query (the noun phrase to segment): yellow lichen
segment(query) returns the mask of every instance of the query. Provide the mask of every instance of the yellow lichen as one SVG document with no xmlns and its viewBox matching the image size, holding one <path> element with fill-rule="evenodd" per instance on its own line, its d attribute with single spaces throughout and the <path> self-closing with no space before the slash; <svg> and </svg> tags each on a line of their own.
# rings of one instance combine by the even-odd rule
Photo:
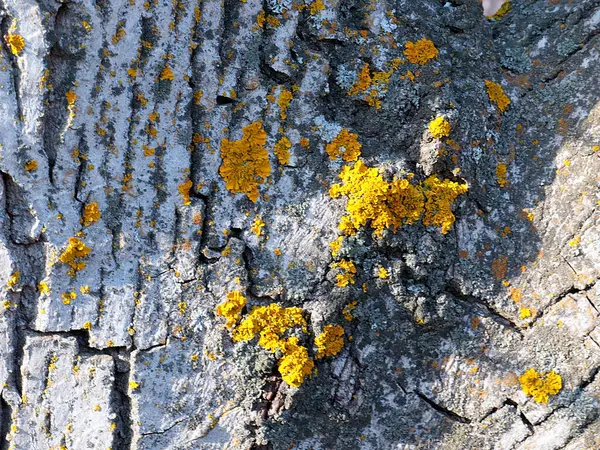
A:
<svg viewBox="0 0 600 450">
<path fill-rule="evenodd" d="M 415 42 L 407 42 L 405 45 L 404 54 L 410 63 L 421 65 L 425 64 L 432 59 L 436 58 L 439 52 L 432 41 L 426 38 L 423 38 Z"/>
<path fill-rule="evenodd" d="M 336 277 L 337 283 L 335 284 L 339 287 L 345 287 L 349 284 L 354 284 L 355 282 L 356 267 L 353 261 L 344 259 L 333 264 L 333 269 L 337 268 L 342 269 L 342 273 L 337 274 Z"/>
<path fill-rule="evenodd" d="M 168 66 L 170 65 L 166 65 L 161 72 L 159 80 L 170 80 L 170 81 L 174 80 L 174 74 L 173 70 Z"/>
<path fill-rule="evenodd" d="M 289 163 L 291 155 L 289 150 L 292 146 L 292 144 L 288 138 L 284 136 L 275 144 L 274 148 L 274 152 L 278 160 L 281 165 L 286 165 Z"/>
<path fill-rule="evenodd" d="M 38 168 L 38 164 L 36 160 L 30 160 L 25 163 L 24 168 L 27 172 L 36 171 Z"/>
<path fill-rule="evenodd" d="M 510 100 L 503 90 L 501 85 L 489 80 L 485 80 L 486 89 L 487 89 L 488 96 L 491 102 L 496 104 L 498 108 L 501 112 L 505 112 L 510 104 Z"/>
<path fill-rule="evenodd" d="M 344 316 L 345 320 L 350 321 L 354 319 L 353 315 L 352 314 L 353 311 L 356 307 L 358 302 L 356 301 L 352 301 L 343 308 L 342 315 Z"/>
<path fill-rule="evenodd" d="M 334 241 L 329 244 L 331 249 L 331 255 L 334 257 L 338 256 L 343 242 L 343 236 L 340 236 Z"/>
<path fill-rule="evenodd" d="M 432 135 L 437 139 L 441 139 L 441 138 L 449 136 L 451 131 L 451 126 L 449 122 L 442 116 L 438 116 L 436 119 L 432 120 L 429 124 L 429 130 Z"/>
<path fill-rule="evenodd" d="M 522 389 L 525 394 L 533 397 L 536 402 L 541 403 L 547 403 L 550 395 L 556 395 L 562 389 L 562 377 L 553 370 L 548 373 L 538 373 L 535 369 L 530 368 L 518 378 Z"/>
<path fill-rule="evenodd" d="M 91 202 L 86 204 L 83 211 L 83 215 L 82 219 L 83 225 L 87 227 L 96 222 L 100 219 L 101 215 L 99 208 L 98 202 Z"/>
<path fill-rule="evenodd" d="M 506 13 L 508 13 L 511 8 L 510 0 L 506 0 L 504 4 L 501 7 L 495 14 L 485 16 L 489 19 L 498 20 L 502 18 Z"/>
<path fill-rule="evenodd" d="M 522 321 L 523 320 L 532 316 L 531 311 L 529 308 L 526 308 L 524 307 L 519 310 L 519 317 Z"/>
<path fill-rule="evenodd" d="M 91 250 L 79 239 L 75 237 L 70 237 L 67 247 L 59 257 L 60 261 L 68 265 L 70 268 L 68 272 L 70 276 L 74 276 L 78 271 L 82 270 L 86 267 L 86 263 L 82 260 L 90 254 Z"/>
<path fill-rule="evenodd" d="M 387 92 L 389 80 L 395 69 L 391 69 L 386 72 L 378 72 L 376 71 L 371 74 L 370 66 L 367 62 L 360 71 L 358 75 L 357 80 L 352 86 L 348 92 L 348 95 L 353 96 L 359 96 L 371 106 L 375 106 L 377 109 L 381 108 L 381 102 L 380 98 Z"/>
<path fill-rule="evenodd" d="M 83 329 L 89 331 L 92 329 L 92 323 L 88 321 L 86 321 L 82 326 Z"/>
<path fill-rule="evenodd" d="M 77 95 L 73 90 L 69 90 L 65 95 L 65 99 L 66 97 L 68 107 L 71 108 L 74 106 L 77 99 Z"/>
<path fill-rule="evenodd" d="M 423 182 L 424 193 L 426 198 L 425 207 L 425 211 L 423 219 L 423 224 L 427 226 L 436 226 L 441 227 L 441 232 L 445 235 L 449 230 L 455 221 L 455 217 L 452 211 L 452 205 L 458 196 L 468 191 L 466 184 L 462 184 L 448 180 L 440 180 L 436 175 L 432 175 Z"/>
<path fill-rule="evenodd" d="M 326 151 L 331 159 L 334 160 L 341 156 L 344 161 L 356 161 L 360 155 L 362 146 L 358 141 L 358 135 L 354 133 L 350 133 L 347 129 L 343 128 L 338 134 L 326 147 Z"/>
<path fill-rule="evenodd" d="M 283 345 L 283 349 L 284 356 L 278 361 L 278 368 L 283 380 L 292 387 L 299 387 L 303 383 L 305 378 L 311 373 L 314 367 L 314 363 L 309 357 L 306 347 L 298 345 L 298 337 L 290 337 Z"/>
<path fill-rule="evenodd" d="M 311 15 L 314 15 L 321 11 L 325 10 L 325 6 L 323 0 L 314 0 L 309 6 L 309 10 Z"/>
<path fill-rule="evenodd" d="M 79 288 L 81 294 L 89 294 L 91 291 L 91 287 L 88 285 L 84 285 L 80 286 L 80 290 Z"/>
<path fill-rule="evenodd" d="M 42 281 L 38 283 L 38 291 L 39 291 L 41 295 L 47 295 L 50 293 L 50 289 L 47 283 L 48 282 Z"/>
<path fill-rule="evenodd" d="M 72 291 L 73 292 L 66 292 L 61 295 L 63 304 L 67 305 L 71 304 L 71 302 L 75 300 L 77 296 L 76 292 Z"/>
<path fill-rule="evenodd" d="M 505 164 L 501 163 L 497 165 L 496 170 L 496 174 L 497 182 L 500 187 L 504 188 L 507 182 L 507 165 Z"/>
<path fill-rule="evenodd" d="M 182 196 L 184 206 L 185 205 L 191 205 L 191 199 L 190 192 L 193 186 L 193 182 L 189 179 L 188 180 L 178 186 L 178 190 L 180 195 Z"/>
<path fill-rule="evenodd" d="M 263 234 L 262 228 L 266 225 L 265 224 L 260 218 L 256 218 L 253 223 L 251 227 L 251 231 L 257 236 L 259 236 Z"/>
<path fill-rule="evenodd" d="M 580 246 L 579 245 L 581 241 L 581 237 L 580 235 L 576 235 L 573 239 L 569 241 L 569 246 L 574 248 L 578 246 Z"/>
<path fill-rule="evenodd" d="M 328 324 L 324 328 L 322 333 L 315 338 L 315 344 L 318 350 L 316 357 L 317 359 L 338 354 L 344 346 L 344 331 L 342 327 L 338 325 L 332 325 Z"/>
<path fill-rule="evenodd" d="M 217 315 L 224 317 L 226 320 L 226 326 L 231 329 L 238 321 L 241 317 L 241 311 L 246 305 L 246 298 L 238 291 L 234 291 L 227 294 L 227 300 L 223 303 L 217 306 L 216 311 Z"/>
<path fill-rule="evenodd" d="M 285 120 L 287 117 L 287 109 L 293 98 L 292 92 L 286 89 L 283 89 L 280 94 L 277 102 L 280 109 L 280 116 L 281 120 Z"/>
<path fill-rule="evenodd" d="M 256 202 L 259 195 L 258 188 L 270 174 L 271 170 L 268 153 L 265 147 L 267 136 L 260 121 L 256 121 L 243 128 L 243 137 L 235 142 L 224 138 L 221 143 L 221 155 L 223 162 L 220 167 L 219 172 L 225 182 L 227 188 L 230 192 L 246 194 L 252 202 Z"/>
<path fill-rule="evenodd" d="M 25 46 L 25 42 L 24 38 L 20 35 L 12 32 L 10 32 L 4 37 L 8 45 L 10 50 L 13 55 L 17 56 L 21 53 Z"/>
<path fill-rule="evenodd" d="M 386 268 L 382 266 L 378 268 L 377 276 L 381 279 L 386 279 L 390 277 L 389 273 L 386 269 Z"/>
<path fill-rule="evenodd" d="M 7 286 L 10 288 L 14 287 L 18 282 L 20 278 L 20 273 L 19 271 L 15 271 L 8 279 L 7 282 Z"/>
</svg>

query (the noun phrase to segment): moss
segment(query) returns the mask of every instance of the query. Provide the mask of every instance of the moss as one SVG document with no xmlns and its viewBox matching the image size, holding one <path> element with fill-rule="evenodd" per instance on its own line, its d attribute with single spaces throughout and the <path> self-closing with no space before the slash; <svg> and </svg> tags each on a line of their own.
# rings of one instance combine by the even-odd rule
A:
<svg viewBox="0 0 600 450">
<path fill-rule="evenodd" d="M 316 357 L 317 359 L 329 356 L 334 356 L 340 352 L 344 345 L 344 331 L 341 326 L 328 324 L 324 328 L 322 333 L 315 338 L 315 344 L 318 350 Z"/>
<path fill-rule="evenodd" d="M 496 104 L 496 105 L 501 112 L 505 112 L 510 104 L 510 100 L 503 90 L 501 85 L 489 80 L 485 80 L 486 89 L 491 102 Z"/>
<path fill-rule="evenodd" d="M 538 373 L 535 369 L 530 368 L 518 378 L 522 389 L 525 394 L 533 397 L 536 402 L 541 403 L 548 403 L 549 397 L 551 395 L 556 395 L 562 388 L 562 377 L 553 370 L 548 373 Z"/>
<path fill-rule="evenodd" d="M 429 130 L 434 137 L 434 138 L 439 139 L 449 136 L 451 131 L 451 125 L 444 117 L 440 116 L 433 120 L 429 124 Z"/>
<path fill-rule="evenodd" d="M 354 133 L 350 133 L 347 129 L 343 128 L 338 134 L 326 147 L 326 151 L 331 159 L 334 160 L 341 156 L 343 160 L 348 162 L 357 160 L 361 153 L 362 146 L 358 141 L 358 135 Z"/>
<path fill-rule="evenodd" d="M 67 247 L 59 257 L 60 261 L 68 265 L 70 268 L 68 272 L 70 276 L 75 276 L 78 271 L 83 270 L 86 266 L 86 262 L 82 260 L 90 254 L 91 249 L 84 244 L 81 240 L 75 237 L 70 237 Z"/>
<path fill-rule="evenodd" d="M 432 41 L 426 38 L 423 38 L 415 42 L 408 41 L 405 45 L 404 54 L 409 62 L 414 64 L 423 65 L 433 59 L 437 58 L 439 52 Z"/>
<path fill-rule="evenodd" d="M 256 121 L 243 128 L 243 137 L 235 142 L 224 138 L 221 143 L 221 155 L 223 162 L 219 170 L 228 190 L 233 193 L 243 193 L 253 202 L 257 201 L 259 195 L 258 188 L 270 174 L 271 170 L 268 153 L 265 147 L 267 136 L 260 121 Z"/>
</svg>

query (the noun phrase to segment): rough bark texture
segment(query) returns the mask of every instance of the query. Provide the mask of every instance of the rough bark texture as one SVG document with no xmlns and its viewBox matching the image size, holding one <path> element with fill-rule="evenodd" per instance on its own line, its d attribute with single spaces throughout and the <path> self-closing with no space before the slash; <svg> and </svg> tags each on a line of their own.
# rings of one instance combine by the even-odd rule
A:
<svg viewBox="0 0 600 450">
<path fill-rule="evenodd" d="M 1 34 L 23 36 L 25 47 L 17 52 L 4 38 L 0 52 L 0 259 L 0 279 L 4 304 L 0 317 L 1 448 L 28 449 L 544 449 L 600 448 L 600 345 L 600 213 L 600 102 L 600 0 L 512 0 L 511 10 L 499 20 L 485 20 L 478 0 L 397 0 L 347 1 L 247 0 L 0 0 Z M 419 222 L 375 235 L 368 223 L 344 242 L 337 257 L 330 251 L 348 200 L 328 194 L 346 161 L 330 159 L 325 149 L 343 127 L 358 136 L 365 165 L 379 169 L 387 180 L 411 172 L 416 182 L 432 175 L 467 183 L 469 190 L 454 202 L 455 223 L 447 234 Z M 328 323 L 345 327 L 345 348 L 333 357 L 315 359 L 315 370 L 298 389 L 282 381 L 275 354 L 250 341 L 236 343 L 215 310 L 232 290 L 244 293 L 250 306 L 273 304 L 302 307 L 309 329 L 298 335 L 314 360 L 314 339 Z M 259 120 L 266 131 L 271 170 L 254 203 L 245 194 L 231 194 L 220 175 L 222 139 L 240 140 L 243 127 Z M 544 405 L 525 395 L 517 378 L 529 368 L 560 373 L 563 388 Z M 391 70 L 391 75 L 374 97 L 350 94 L 367 62 L 372 74 Z M 440 55 L 421 66 L 406 61 L 405 44 L 425 37 L 433 41 Z M 489 99 L 485 80 L 499 83 L 512 102 L 504 113 Z M 356 265 L 355 283 L 338 287 L 336 262 L 345 257 Z M 435 139 L 428 130 L 429 121 L 442 114 L 453 126 L 449 138 Z M 92 252 L 69 263 L 63 256 L 72 237 L 78 237 Z M 273 150 L 284 134 L 291 142 L 290 160 L 281 165 Z M 90 220 L 84 208 L 97 202 L 101 217 Z M 250 230 L 257 217 L 266 223 L 261 234 Z M 285 90 L 294 95 L 288 107 L 280 100 Z M 390 277 L 377 276 L 383 266 Z"/>
</svg>

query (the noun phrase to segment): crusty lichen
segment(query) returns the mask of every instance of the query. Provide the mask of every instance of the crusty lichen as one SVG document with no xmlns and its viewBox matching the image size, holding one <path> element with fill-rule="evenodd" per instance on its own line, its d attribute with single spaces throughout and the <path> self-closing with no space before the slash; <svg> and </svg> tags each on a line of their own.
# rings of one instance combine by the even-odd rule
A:
<svg viewBox="0 0 600 450">
<path fill-rule="evenodd" d="M 436 119 L 432 120 L 429 124 L 429 130 L 435 139 L 440 139 L 444 137 L 449 137 L 451 130 L 451 126 L 449 122 L 442 116 L 438 116 Z"/>
<path fill-rule="evenodd" d="M 423 38 L 415 42 L 408 41 L 405 45 L 404 54 L 410 63 L 421 65 L 425 64 L 431 60 L 437 58 L 439 52 L 432 41 L 426 38 Z"/>
<path fill-rule="evenodd" d="M 504 92 L 501 85 L 489 80 L 485 80 L 486 89 L 491 102 L 496 104 L 496 105 L 501 112 L 505 112 L 510 104 L 511 103 L 509 98 Z"/>
<path fill-rule="evenodd" d="M 341 326 L 328 324 L 324 328 L 322 333 L 315 338 L 315 344 L 318 350 L 316 357 L 318 359 L 329 356 L 334 356 L 340 352 L 344 345 L 344 331 Z"/>
<path fill-rule="evenodd" d="M 227 300 L 223 303 L 217 306 L 216 311 L 217 315 L 224 317 L 226 320 L 226 326 L 231 329 L 238 322 L 241 317 L 241 312 L 246 305 L 247 299 L 238 291 L 234 291 L 227 294 Z"/>
<path fill-rule="evenodd" d="M 350 133 L 349 130 L 344 128 L 338 134 L 326 147 L 326 151 L 331 159 L 334 160 L 341 156 L 343 160 L 348 162 L 357 160 L 361 153 L 362 146 L 358 140 L 358 135 L 354 133 Z"/>
<path fill-rule="evenodd" d="M 70 267 L 68 274 L 71 276 L 75 276 L 77 272 L 83 270 L 86 266 L 86 262 L 82 260 L 90 254 L 91 249 L 84 244 L 78 237 L 70 237 L 67 247 L 59 257 L 60 261 L 66 264 Z"/>
<path fill-rule="evenodd" d="M 541 403 L 547 403 L 550 395 L 556 395 L 562 388 L 562 377 L 553 370 L 548 373 L 538 373 L 535 369 L 530 368 L 518 378 L 522 389 L 525 394 L 533 397 L 536 402 Z"/>
<path fill-rule="evenodd" d="M 343 195 L 348 198 L 346 209 L 348 214 L 342 217 L 339 227 L 346 235 L 354 235 L 362 227 L 369 225 L 379 237 L 386 228 L 396 231 L 399 227 L 417 222 L 424 214 L 423 223 L 427 226 L 439 226 L 445 235 L 456 219 L 451 210 L 454 200 L 461 194 L 467 191 L 467 185 L 447 180 L 440 180 L 435 174 L 415 186 L 411 182 L 413 175 L 400 179 L 395 179 L 390 183 L 386 182 L 376 168 L 369 168 L 361 161 L 357 161 L 352 167 L 345 166 L 339 176 L 343 183 L 333 185 L 330 190 L 330 196 L 335 199 Z"/>
<path fill-rule="evenodd" d="M 259 195 L 258 188 L 271 173 L 271 168 L 268 153 L 265 147 L 267 136 L 260 120 L 248 125 L 242 129 L 243 135 L 241 139 L 234 141 L 223 139 L 221 143 L 221 155 L 223 162 L 220 167 L 219 172 L 225 182 L 227 189 L 234 194 L 239 193 L 245 194 L 252 202 L 256 202 Z"/>
</svg>

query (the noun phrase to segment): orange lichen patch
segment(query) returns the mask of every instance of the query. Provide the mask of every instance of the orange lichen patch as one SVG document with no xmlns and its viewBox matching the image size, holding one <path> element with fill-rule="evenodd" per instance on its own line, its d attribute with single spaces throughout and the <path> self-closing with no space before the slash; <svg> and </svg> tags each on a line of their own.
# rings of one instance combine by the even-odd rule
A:
<svg viewBox="0 0 600 450">
<path fill-rule="evenodd" d="M 38 164 L 36 160 L 30 160 L 25 163 L 24 168 L 27 172 L 36 171 L 38 168 Z"/>
<path fill-rule="evenodd" d="M 96 202 L 90 202 L 84 206 L 83 213 L 82 221 L 83 225 L 87 227 L 96 222 L 100 219 L 101 215 L 98 203 Z"/>
<path fill-rule="evenodd" d="M 284 308 L 274 303 L 266 306 L 254 307 L 238 326 L 232 330 L 233 342 L 248 341 L 259 335 L 258 345 L 272 352 L 280 351 L 284 354 L 278 362 L 278 367 L 283 379 L 291 386 L 298 387 L 304 382 L 305 377 L 311 373 L 315 363 L 308 357 L 308 351 L 305 347 L 298 345 L 299 341 L 297 337 L 284 338 L 286 333 L 295 328 L 300 328 L 305 334 L 307 330 L 307 325 L 300 308 Z"/>
<path fill-rule="evenodd" d="M 497 165 L 496 170 L 496 174 L 497 182 L 500 187 L 504 188 L 507 182 L 507 165 L 505 164 L 501 163 Z"/>
<path fill-rule="evenodd" d="M 174 74 L 173 70 L 168 66 L 170 65 L 166 65 L 161 72 L 159 79 L 162 80 L 170 80 L 170 81 L 174 80 Z"/>
<path fill-rule="evenodd" d="M 358 135 L 354 133 L 350 133 L 347 129 L 343 128 L 338 134 L 335 139 L 326 146 L 326 151 L 331 159 L 334 160 L 341 156 L 344 161 L 356 161 L 360 155 L 362 146 L 358 141 Z"/>
<path fill-rule="evenodd" d="M 441 231 L 444 235 L 449 231 L 455 220 L 455 216 L 452 212 L 452 205 L 458 196 L 467 192 L 468 188 L 466 184 L 462 184 L 448 180 L 440 180 L 436 175 L 432 175 L 423 182 L 424 193 L 426 198 L 425 207 L 425 211 L 423 219 L 423 224 L 427 226 L 437 226 L 441 227 Z"/>
<path fill-rule="evenodd" d="M 245 193 L 252 202 L 256 202 L 259 196 L 258 187 L 270 175 L 271 170 L 268 153 L 265 147 L 267 136 L 260 121 L 256 121 L 243 128 L 243 135 L 241 139 L 236 141 L 222 140 L 221 145 L 221 155 L 223 162 L 218 171 L 226 183 L 226 188 L 233 193 Z"/>
<path fill-rule="evenodd" d="M 386 268 L 382 266 L 378 269 L 377 276 L 381 279 L 386 279 L 390 277 L 389 273 L 386 269 Z"/>
<path fill-rule="evenodd" d="M 185 205 L 191 205 L 191 199 L 190 192 L 193 186 L 193 182 L 189 179 L 188 180 L 178 186 L 178 190 L 180 195 L 182 196 L 184 206 Z"/>
<path fill-rule="evenodd" d="M 508 257 L 503 255 L 492 261 L 492 265 L 491 265 L 493 277 L 497 280 L 503 280 L 506 276 L 508 264 Z"/>
<path fill-rule="evenodd" d="M 369 64 L 367 62 L 361 70 L 358 75 L 357 81 L 353 85 L 348 92 L 348 95 L 353 96 L 359 96 L 371 106 L 375 106 L 377 109 L 381 108 L 381 102 L 380 98 L 387 92 L 389 80 L 395 69 L 391 69 L 386 72 L 373 72 L 371 73 Z"/>
<path fill-rule="evenodd" d="M 201 101 L 203 97 L 203 93 L 204 94 L 202 90 L 198 90 L 194 92 L 193 96 L 194 104 L 197 105 L 201 105 Z"/>
<path fill-rule="evenodd" d="M 337 268 L 342 269 L 343 272 L 336 275 L 336 285 L 339 287 L 345 287 L 349 284 L 355 284 L 356 267 L 353 261 L 344 259 L 333 264 L 333 269 Z"/>
<path fill-rule="evenodd" d="M 129 68 L 127 71 L 128 76 L 131 78 L 136 78 L 137 76 L 137 70 L 134 68 Z"/>
<path fill-rule="evenodd" d="M 67 247 L 59 257 L 60 261 L 66 264 L 70 267 L 68 274 L 71 276 L 75 276 L 78 271 L 83 270 L 86 266 L 86 261 L 81 261 L 91 253 L 91 249 L 84 244 L 81 240 L 75 237 L 70 237 Z"/>
<path fill-rule="evenodd" d="M 216 310 L 216 314 L 225 318 L 226 320 L 226 327 L 231 328 L 238 322 L 241 317 L 241 312 L 246 305 L 247 301 L 245 297 L 238 291 L 234 291 L 227 294 L 227 300 L 223 303 L 217 306 Z"/>
<path fill-rule="evenodd" d="M 329 245 L 331 249 L 331 255 L 334 257 L 338 256 L 342 245 L 343 243 L 343 236 L 340 236 L 334 241 L 329 244 Z"/>
<path fill-rule="evenodd" d="M 510 0 L 507 0 L 495 14 L 486 16 L 488 19 L 497 20 L 501 19 L 504 15 L 510 11 L 511 7 Z"/>
<path fill-rule="evenodd" d="M 501 85 L 489 80 L 485 80 L 486 89 L 487 89 L 488 96 L 491 102 L 496 104 L 496 105 L 501 112 L 505 112 L 510 104 L 511 103 L 509 98 L 504 92 Z"/>
<path fill-rule="evenodd" d="M 289 150 L 292 148 L 292 144 L 288 138 L 284 136 L 275 144 L 274 148 L 274 152 L 278 160 L 281 165 L 286 165 L 289 163 L 291 155 Z"/>
<path fill-rule="evenodd" d="M 328 324 L 324 328 L 322 333 L 315 338 L 315 344 L 318 350 L 316 357 L 318 359 L 330 356 L 334 356 L 341 351 L 344 345 L 344 331 L 341 326 Z"/>
<path fill-rule="evenodd" d="M 265 225 L 265 224 L 260 218 L 256 218 L 253 223 L 251 227 L 251 231 L 257 236 L 259 236 L 263 234 L 263 230 L 262 229 Z"/>
<path fill-rule="evenodd" d="M 343 308 L 342 314 L 347 321 L 352 321 L 354 318 L 352 314 L 353 311 L 356 307 L 358 302 L 356 301 L 352 301 Z"/>
<path fill-rule="evenodd" d="M 511 300 L 518 304 L 523 298 L 523 293 L 521 289 L 511 287 L 509 290 Z"/>
<path fill-rule="evenodd" d="M 25 46 L 25 40 L 21 35 L 10 32 L 5 36 L 5 40 L 10 50 L 13 55 L 17 56 L 21 53 Z"/>
<path fill-rule="evenodd" d="M 281 120 L 285 120 L 287 117 L 287 109 L 293 98 L 292 92 L 286 89 L 283 89 L 280 94 L 277 102 L 280 110 L 280 116 Z"/>
<path fill-rule="evenodd" d="M 310 146 L 310 142 L 308 138 L 304 137 L 300 139 L 299 143 L 302 148 L 309 148 Z"/>
<path fill-rule="evenodd" d="M 439 52 L 432 41 L 425 38 L 423 38 L 415 42 L 406 42 L 405 47 L 404 54 L 410 63 L 421 65 L 425 64 L 432 59 L 437 58 Z"/>
<path fill-rule="evenodd" d="M 530 368 L 518 378 L 523 392 L 527 395 L 533 397 L 536 402 L 541 403 L 548 403 L 549 397 L 551 395 L 556 395 L 562 388 L 562 377 L 553 370 L 548 373 L 538 373 L 535 369 Z"/>
<path fill-rule="evenodd" d="M 314 0 L 309 6 L 309 11 L 311 15 L 314 15 L 321 11 L 325 10 L 325 6 L 323 0 Z"/>
<path fill-rule="evenodd" d="M 66 92 L 65 97 L 67 101 L 68 107 L 71 108 L 74 106 L 77 99 L 77 94 L 72 90 L 68 90 L 70 91 Z"/>
<path fill-rule="evenodd" d="M 451 126 L 449 122 L 442 116 L 438 116 L 436 119 L 432 120 L 429 124 L 429 130 L 433 137 L 437 139 L 441 139 L 441 138 L 449 136 L 451 131 Z"/>
</svg>

